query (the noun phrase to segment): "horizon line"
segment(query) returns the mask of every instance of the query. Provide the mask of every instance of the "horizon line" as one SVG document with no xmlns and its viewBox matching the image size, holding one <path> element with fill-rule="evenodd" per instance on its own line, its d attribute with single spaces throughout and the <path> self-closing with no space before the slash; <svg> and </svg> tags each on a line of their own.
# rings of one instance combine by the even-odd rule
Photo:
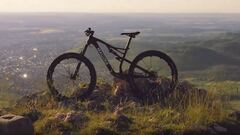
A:
<svg viewBox="0 0 240 135">
<path fill-rule="evenodd" d="M 26 14 L 30 13 L 28 14 L 37 13 L 55 13 L 53 14 L 62 13 L 69 13 L 78 14 L 80 13 L 85 14 L 83 13 L 88 14 L 240 14 L 240 12 L 91 12 L 75 11 L 77 12 L 73 11 L 69 12 L 71 11 L 0 11 L 0 14 L 7 13 L 12 14 L 10 13 L 15 14 Z"/>
</svg>

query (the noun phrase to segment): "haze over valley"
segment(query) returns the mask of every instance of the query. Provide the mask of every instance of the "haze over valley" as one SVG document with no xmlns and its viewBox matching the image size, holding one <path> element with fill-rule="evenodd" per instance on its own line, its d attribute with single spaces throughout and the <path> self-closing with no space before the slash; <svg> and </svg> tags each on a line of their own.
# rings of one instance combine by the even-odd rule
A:
<svg viewBox="0 0 240 135">
<path fill-rule="evenodd" d="M 127 14 L 123 14 L 117 13 L 113 14 L 107 13 L 105 14 L 83 13 L 0 13 L 0 91 L 5 91 L 17 93 L 21 95 L 40 90 L 46 87 L 46 75 L 47 69 L 54 58 L 63 53 L 69 51 L 73 51 L 78 52 L 85 43 L 87 38 L 83 32 L 90 26 L 95 32 L 95 36 L 116 46 L 123 48 L 128 38 L 119 34 L 123 32 L 130 32 L 139 31 L 142 33 L 134 39 L 127 58 L 133 59 L 139 53 L 143 51 L 152 49 L 162 51 L 171 56 L 176 63 L 180 74 L 180 80 L 189 79 L 195 81 L 224 81 L 226 80 L 239 81 L 240 67 L 240 14 L 146 14 L 135 13 Z M 107 79 L 108 73 L 101 60 L 92 47 L 87 53 L 87 57 L 91 59 L 95 66 L 100 78 Z M 117 65 L 112 56 L 108 55 L 111 63 Z"/>
</svg>

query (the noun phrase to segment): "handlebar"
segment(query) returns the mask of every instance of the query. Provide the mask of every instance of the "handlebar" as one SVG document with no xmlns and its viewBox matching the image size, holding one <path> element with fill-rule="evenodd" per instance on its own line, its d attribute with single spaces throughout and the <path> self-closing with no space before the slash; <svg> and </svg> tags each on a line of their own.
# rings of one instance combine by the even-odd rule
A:
<svg viewBox="0 0 240 135">
<path fill-rule="evenodd" d="M 86 36 L 93 36 L 94 35 L 94 31 L 92 30 L 90 29 L 92 28 L 89 28 L 84 32 Z"/>
</svg>

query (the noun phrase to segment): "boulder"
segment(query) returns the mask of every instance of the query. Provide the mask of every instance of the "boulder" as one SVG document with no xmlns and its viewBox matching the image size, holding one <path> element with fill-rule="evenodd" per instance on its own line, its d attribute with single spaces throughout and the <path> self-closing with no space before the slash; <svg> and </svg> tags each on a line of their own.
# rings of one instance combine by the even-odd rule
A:
<svg viewBox="0 0 240 135">
<path fill-rule="evenodd" d="M 219 134 L 226 133 L 228 130 L 225 128 L 217 124 L 213 124 L 212 126 L 213 130 Z"/>
<path fill-rule="evenodd" d="M 235 111 L 236 112 L 232 112 L 230 115 L 229 113 L 229 117 L 231 117 L 239 121 L 240 121 L 240 111 Z"/>
<path fill-rule="evenodd" d="M 8 115 L 4 115 L 0 117 L 0 134 L 3 135 L 34 135 L 34 129 L 31 120 L 27 117 L 20 116 L 9 114 Z"/>
</svg>

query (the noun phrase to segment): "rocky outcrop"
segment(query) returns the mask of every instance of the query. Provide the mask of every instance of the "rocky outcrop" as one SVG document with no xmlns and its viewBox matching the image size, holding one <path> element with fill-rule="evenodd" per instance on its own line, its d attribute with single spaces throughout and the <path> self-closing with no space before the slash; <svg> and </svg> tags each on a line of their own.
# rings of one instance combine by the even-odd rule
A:
<svg viewBox="0 0 240 135">
<path fill-rule="evenodd" d="M 87 121 L 88 119 L 89 118 L 85 116 L 84 113 L 81 112 L 71 111 L 67 113 L 58 113 L 54 116 L 51 118 L 53 120 L 72 123 L 78 124 L 76 123 L 83 123 Z"/>
<path fill-rule="evenodd" d="M 119 131 L 124 131 L 128 130 L 130 126 L 133 122 L 132 119 L 128 118 L 125 114 L 122 113 L 123 109 L 124 108 L 117 108 L 113 114 L 113 117 L 107 120 L 110 122 L 110 126 L 117 129 Z"/>
<path fill-rule="evenodd" d="M 154 85 L 154 89 L 148 90 L 150 89 L 142 90 L 138 91 L 138 93 L 134 93 L 131 88 L 129 84 L 126 80 L 122 80 L 117 78 L 115 78 L 113 84 L 113 94 L 115 97 L 115 99 L 127 101 L 131 100 L 136 101 L 141 101 L 141 103 L 146 104 L 162 103 L 163 105 L 166 104 L 172 104 L 168 102 L 171 100 L 167 100 L 165 99 L 170 99 L 173 101 L 172 105 L 176 105 L 176 102 L 183 101 L 190 102 L 191 97 L 197 97 L 199 102 L 203 101 L 207 95 L 207 91 L 203 89 L 199 89 L 194 87 L 193 85 L 186 81 L 180 82 L 179 83 L 177 87 L 173 90 L 169 88 L 171 84 L 171 80 L 167 78 L 160 78 L 153 84 L 152 83 L 148 81 L 145 79 L 137 80 L 139 87 L 146 87 L 147 84 L 150 88 L 153 85 Z M 155 87 L 156 82 L 158 86 L 156 88 Z M 139 96 L 139 93 L 143 94 Z M 167 103 L 163 102 L 167 101 Z M 135 96 L 138 95 L 137 97 Z M 185 98 L 184 100 L 182 99 Z M 180 101 L 175 101 L 178 100 Z"/>
<path fill-rule="evenodd" d="M 132 94 L 131 89 L 129 84 L 126 80 L 122 80 L 118 78 L 114 78 L 113 87 L 113 95 L 116 96 L 124 97 L 128 97 L 132 96 Z"/>
<path fill-rule="evenodd" d="M 228 129 L 218 124 L 215 123 L 209 126 L 197 125 L 191 127 L 190 130 L 184 132 L 183 135 L 206 135 L 204 134 L 209 135 L 228 135 L 229 133 L 228 134 Z"/>
<path fill-rule="evenodd" d="M 33 109 L 23 114 L 23 116 L 28 117 L 33 123 L 39 119 L 41 117 L 42 113 L 39 111 L 35 109 Z"/>
<path fill-rule="evenodd" d="M 31 120 L 27 117 L 20 116 L 8 114 L 9 115 L 4 115 L 0 117 L 0 134 L 3 135 L 34 135 L 34 129 Z"/>
<path fill-rule="evenodd" d="M 71 111 L 67 113 L 58 113 L 47 119 L 46 122 L 42 128 L 41 131 L 43 131 L 43 133 L 41 132 L 38 133 L 40 134 L 49 133 L 53 131 L 56 131 L 57 134 L 64 135 L 71 135 L 71 132 L 74 130 L 78 130 L 82 129 L 85 123 L 88 122 L 89 119 L 83 112 L 79 111 Z"/>
</svg>

